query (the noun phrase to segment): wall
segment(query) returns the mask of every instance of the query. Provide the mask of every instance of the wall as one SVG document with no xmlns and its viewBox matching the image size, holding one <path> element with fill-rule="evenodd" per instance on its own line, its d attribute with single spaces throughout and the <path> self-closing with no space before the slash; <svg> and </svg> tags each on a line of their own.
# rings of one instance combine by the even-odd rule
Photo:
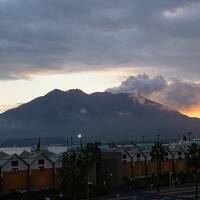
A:
<svg viewBox="0 0 200 200">
<path fill-rule="evenodd" d="M 2 187 L 2 191 L 5 192 L 10 192 L 16 189 L 21 190 L 26 190 L 28 187 L 28 172 L 26 171 L 20 171 L 16 174 L 14 174 L 11 172 L 6 171 L 8 172 L 3 172 Z"/>
</svg>

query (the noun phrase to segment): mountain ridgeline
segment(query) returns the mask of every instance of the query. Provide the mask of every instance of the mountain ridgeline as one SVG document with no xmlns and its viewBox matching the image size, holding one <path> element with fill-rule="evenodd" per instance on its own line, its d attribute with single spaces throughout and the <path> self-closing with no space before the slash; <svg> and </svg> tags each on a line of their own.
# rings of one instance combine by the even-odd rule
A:
<svg viewBox="0 0 200 200">
<path fill-rule="evenodd" d="M 198 130 L 200 130 L 200 119 L 194 118 L 190 118 L 176 111 L 170 109 L 158 103 L 149 100 L 137 94 L 128 94 L 122 93 L 118 94 L 114 94 L 106 92 L 98 92 L 90 94 L 87 94 L 82 91 L 77 89 L 67 91 L 65 92 L 57 89 L 50 92 L 46 95 L 35 99 L 30 102 L 5 112 L 0 115 L 0 139 L 15 138 L 48 137 L 77 136 L 80 132 L 83 136 L 83 137 L 89 140 L 133 140 L 141 138 L 143 136 L 153 139 L 158 133 L 164 138 L 176 138 L 178 134 L 183 134 L 189 131 L 198 134 Z"/>
</svg>

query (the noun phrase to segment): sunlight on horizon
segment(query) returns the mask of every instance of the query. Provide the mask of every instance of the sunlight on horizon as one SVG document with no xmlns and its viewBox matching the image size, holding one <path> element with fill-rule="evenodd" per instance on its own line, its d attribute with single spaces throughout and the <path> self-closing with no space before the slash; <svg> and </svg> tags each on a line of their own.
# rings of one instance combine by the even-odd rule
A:
<svg viewBox="0 0 200 200">
<path fill-rule="evenodd" d="M 56 74 L 36 74 L 32 76 L 26 80 L 25 79 L 4 81 L 0 81 L 1 94 L 3 94 L 0 99 L 0 113 L 4 112 L 9 109 L 17 107 L 22 104 L 26 103 L 40 96 L 43 96 L 54 89 L 59 89 L 65 91 L 72 89 L 80 89 L 87 93 L 97 92 L 101 92 L 105 91 L 105 89 L 114 87 L 120 85 L 120 83 L 132 74 L 133 75 L 138 74 L 138 71 L 128 67 L 124 67 L 123 69 L 118 68 L 118 69 L 115 68 L 102 71 L 95 71 L 83 72 Z M 191 117 L 200 117 L 200 105 L 196 105 L 189 108 L 181 109 L 175 109 L 179 111 L 179 112 Z M 153 71 L 152 69 L 152 74 L 156 74 Z"/>
<path fill-rule="evenodd" d="M 106 91 L 105 89 L 119 85 L 122 80 L 127 77 L 130 72 L 130 68 L 126 68 L 122 69 L 112 69 L 101 71 L 80 72 L 67 74 L 44 74 L 32 76 L 31 79 L 23 80 L 0 81 L 1 94 L 3 94 L 0 99 L 0 113 L 8 109 L 15 107 L 19 105 L 30 101 L 35 98 L 39 96 L 43 96 L 49 92 L 54 89 L 59 89 L 65 91 L 72 89 L 80 89 L 87 93 L 98 92 Z M 133 75 L 133 71 L 131 68 L 131 72 Z"/>
</svg>

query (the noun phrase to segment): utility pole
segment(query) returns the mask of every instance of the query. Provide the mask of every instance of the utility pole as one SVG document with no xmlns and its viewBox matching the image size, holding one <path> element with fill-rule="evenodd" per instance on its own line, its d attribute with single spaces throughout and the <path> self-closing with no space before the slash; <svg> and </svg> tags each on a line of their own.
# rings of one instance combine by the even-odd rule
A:
<svg viewBox="0 0 200 200">
<path fill-rule="evenodd" d="M 70 139 L 71 147 L 71 152 L 73 148 L 73 137 L 71 135 Z"/>
<path fill-rule="evenodd" d="M 78 134 L 79 144 L 79 148 L 82 149 L 82 135 L 80 134 Z"/>
<path fill-rule="evenodd" d="M 35 151 L 40 152 L 41 148 L 41 145 L 40 138 L 38 138 L 37 149 L 37 150 Z"/>
<path fill-rule="evenodd" d="M 66 140 L 67 149 L 68 151 L 69 142 L 68 137 L 67 135 Z"/>
<path fill-rule="evenodd" d="M 148 176 L 148 172 L 147 161 L 147 157 L 143 151 L 144 150 L 142 150 L 138 147 L 139 152 L 142 154 L 145 160 L 144 159 L 145 169 L 145 176 Z"/>
<path fill-rule="evenodd" d="M 160 135 L 159 133 L 157 136 L 157 143 L 159 143 L 159 139 Z"/>
<path fill-rule="evenodd" d="M 127 154 L 131 161 L 131 185 L 133 181 L 133 156 L 127 151 L 129 150 L 125 150 L 126 154 Z"/>
<path fill-rule="evenodd" d="M 159 139 L 160 135 L 158 133 L 157 138 L 156 153 L 156 161 L 157 171 L 156 182 L 157 184 L 156 183 L 157 187 L 157 192 L 160 192 L 160 152 Z"/>
<path fill-rule="evenodd" d="M 172 159 L 172 170 L 174 176 L 175 173 L 175 159 L 174 155 L 169 148 L 164 149 L 171 155 Z"/>
<path fill-rule="evenodd" d="M 144 145 L 144 136 L 142 136 L 142 142 Z"/>
<path fill-rule="evenodd" d="M 198 176 L 196 171 L 194 176 L 195 184 L 195 200 L 198 200 Z"/>
<path fill-rule="evenodd" d="M 188 135 L 189 144 L 191 141 L 191 137 L 192 133 L 190 132 L 187 133 Z"/>
<path fill-rule="evenodd" d="M 198 165 L 197 161 L 199 154 L 197 151 L 195 154 L 195 173 L 194 177 L 195 185 L 195 199 L 198 200 L 198 174 L 197 169 L 198 171 Z"/>
</svg>

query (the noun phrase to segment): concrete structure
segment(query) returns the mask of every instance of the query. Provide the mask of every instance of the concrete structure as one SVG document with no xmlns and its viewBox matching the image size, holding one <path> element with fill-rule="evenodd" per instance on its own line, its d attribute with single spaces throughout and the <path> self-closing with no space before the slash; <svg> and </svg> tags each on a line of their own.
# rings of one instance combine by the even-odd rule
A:
<svg viewBox="0 0 200 200">
<path fill-rule="evenodd" d="M 116 188 L 121 186 L 123 182 L 122 181 L 122 169 L 121 156 L 121 152 L 109 151 L 103 151 L 101 154 L 101 158 L 100 162 L 97 163 L 96 173 L 97 175 L 97 184 L 104 187 L 105 186 L 109 188 Z"/>
</svg>

